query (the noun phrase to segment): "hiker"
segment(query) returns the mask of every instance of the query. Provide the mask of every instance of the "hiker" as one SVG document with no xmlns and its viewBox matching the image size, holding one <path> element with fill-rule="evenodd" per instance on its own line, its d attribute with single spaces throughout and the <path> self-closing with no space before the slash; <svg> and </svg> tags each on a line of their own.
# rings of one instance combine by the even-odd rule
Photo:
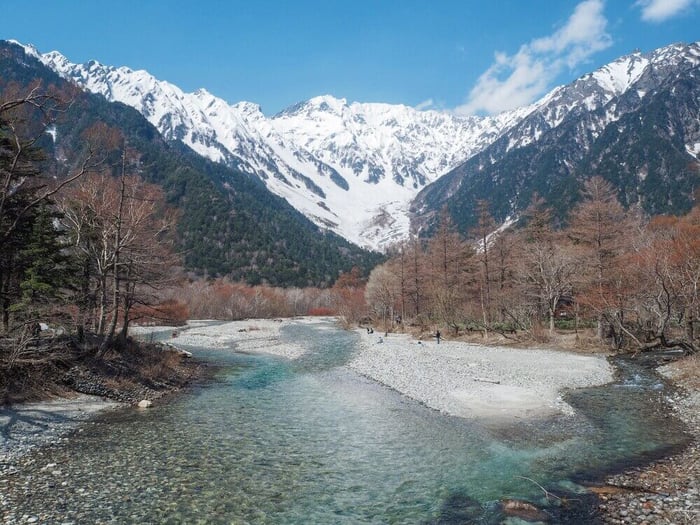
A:
<svg viewBox="0 0 700 525">
<path fill-rule="evenodd" d="M 439 330 L 436 331 L 436 336 L 437 344 L 441 344 L 440 343 L 441 334 Z"/>
</svg>

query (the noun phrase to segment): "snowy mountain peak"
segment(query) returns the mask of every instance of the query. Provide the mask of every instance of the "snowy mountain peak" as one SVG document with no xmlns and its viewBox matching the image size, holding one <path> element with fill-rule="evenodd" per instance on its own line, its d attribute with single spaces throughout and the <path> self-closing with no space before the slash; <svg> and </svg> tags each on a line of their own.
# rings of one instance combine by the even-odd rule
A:
<svg viewBox="0 0 700 525">
<path fill-rule="evenodd" d="M 665 69 L 683 67 L 694 67 L 700 64 L 700 43 L 694 43 L 689 45 L 681 44 L 675 44 L 667 46 L 646 54 L 637 51 L 616 60 L 581 78 L 584 79 L 590 78 L 595 80 L 602 88 L 608 90 L 612 96 L 620 96 L 638 82 L 649 68 L 655 68 L 657 75 Z"/>
<path fill-rule="evenodd" d="M 179 140 L 203 156 L 261 178 L 271 191 L 279 195 L 319 225 L 332 230 L 359 245 L 380 249 L 409 235 L 409 205 L 420 190 L 495 143 L 504 143 L 504 152 L 536 143 L 546 134 L 566 122 L 594 112 L 605 112 L 589 129 L 593 138 L 622 113 L 614 105 L 614 100 L 633 88 L 641 100 L 654 78 L 672 66 L 700 64 L 700 48 L 697 44 L 669 46 L 648 54 L 636 52 L 612 62 L 566 86 L 557 87 L 532 105 L 491 117 L 461 116 L 435 111 L 422 111 L 403 105 L 353 102 L 323 94 L 292 106 L 272 117 L 265 117 L 259 105 L 247 101 L 230 104 L 203 88 L 188 94 L 176 86 L 151 76 L 148 72 L 106 66 L 93 61 L 78 66 L 56 52 L 41 54 L 33 48 L 24 48 L 60 74 L 85 89 L 136 108 L 169 140 Z"/>
<path fill-rule="evenodd" d="M 618 96 L 626 91 L 633 84 L 637 81 L 644 71 L 649 63 L 649 59 L 645 57 L 640 53 L 636 53 L 621 58 L 599 69 L 588 76 L 593 79 L 602 87 L 615 96 Z"/>
<path fill-rule="evenodd" d="M 315 222 L 362 246 L 378 249 L 406 237 L 409 231 L 408 204 L 419 190 L 495 140 L 503 130 L 518 118 L 462 117 L 431 111 L 421 111 L 402 105 L 352 102 L 329 95 L 317 96 L 291 107 L 271 118 L 264 116 L 259 105 L 249 102 L 230 104 L 203 88 L 188 94 L 172 84 L 157 79 L 145 71 L 108 67 L 93 61 L 80 65 L 71 63 L 58 52 L 37 55 L 48 66 L 85 89 L 136 108 L 168 139 L 181 141 L 203 156 L 260 177 L 270 190 L 284 198 Z"/>
<path fill-rule="evenodd" d="M 336 113 L 341 113 L 348 105 L 347 101 L 344 97 L 339 99 L 329 95 L 323 95 L 321 96 L 313 97 L 308 102 L 309 105 L 317 107 L 322 110 L 327 111 L 331 110 Z"/>
<path fill-rule="evenodd" d="M 245 116 L 250 120 L 252 118 L 256 120 L 263 119 L 265 118 L 262 112 L 261 105 L 252 102 L 242 101 L 232 105 L 233 110 Z"/>
</svg>

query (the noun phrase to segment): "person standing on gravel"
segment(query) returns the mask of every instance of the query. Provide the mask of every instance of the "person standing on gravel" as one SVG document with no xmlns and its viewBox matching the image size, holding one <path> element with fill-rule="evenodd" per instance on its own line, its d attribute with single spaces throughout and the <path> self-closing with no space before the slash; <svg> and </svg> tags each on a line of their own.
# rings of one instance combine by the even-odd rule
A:
<svg viewBox="0 0 700 525">
<path fill-rule="evenodd" d="M 439 330 L 436 331 L 436 336 L 437 344 L 441 344 L 440 343 L 441 334 Z"/>
</svg>

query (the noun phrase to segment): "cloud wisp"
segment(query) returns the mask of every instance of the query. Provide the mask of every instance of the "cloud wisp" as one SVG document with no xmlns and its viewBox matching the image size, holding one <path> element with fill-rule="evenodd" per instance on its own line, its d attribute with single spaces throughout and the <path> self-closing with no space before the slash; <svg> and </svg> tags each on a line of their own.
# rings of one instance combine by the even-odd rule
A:
<svg viewBox="0 0 700 525">
<path fill-rule="evenodd" d="M 496 113 L 530 104 L 549 89 L 556 78 L 565 68 L 572 69 L 589 59 L 592 55 L 609 47 L 612 43 L 612 37 L 606 32 L 607 20 L 603 13 L 604 0 L 586 0 L 578 4 L 564 26 L 560 28 L 551 35 L 536 39 L 522 46 L 513 56 L 499 51 L 495 55 L 495 61 L 479 78 L 469 94 L 467 102 L 454 110 L 459 114 Z"/>
<path fill-rule="evenodd" d="M 639 0 L 634 4 L 641 9 L 641 17 L 643 21 L 659 23 L 679 15 L 694 4 L 698 4 L 697 0 Z"/>
<path fill-rule="evenodd" d="M 431 98 L 428 99 L 423 101 L 418 104 L 413 108 L 420 111 L 431 109 L 433 109 L 435 106 L 434 100 Z"/>
</svg>

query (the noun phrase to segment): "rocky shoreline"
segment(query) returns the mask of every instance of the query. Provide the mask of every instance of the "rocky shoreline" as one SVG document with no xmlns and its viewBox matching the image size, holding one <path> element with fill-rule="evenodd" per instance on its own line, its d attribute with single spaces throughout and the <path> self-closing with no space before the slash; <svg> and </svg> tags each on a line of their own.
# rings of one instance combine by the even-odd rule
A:
<svg viewBox="0 0 700 525">
<path fill-rule="evenodd" d="M 605 524 L 662 525 L 688 525 L 700 523 L 700 389 L 697 384 L 698 378 L 681 377 L 679 362 L 664 367 L 659 371 L 672 380 L 680 389 L 669 396 L 668 401 L 674 411 L 673 416 L 682 420 L 686 425 L 691 441 L 683 451 L 645 466 L 628 470 L 622 473 L 606 477 L 604 486 L 592 489 L 600 498 L 599 511 Z"/>
<path fill-rule="evenodd" d="M 649 464 L 607 477 L 600 485 L 590 489 L 600 500 L 593 510 L 596 523 L 653 525 L 666 524 L 680 525 L 700 523 L 700 414 L 700 390 L 697 376 L 679 374 L 678 362 L 661 369 L 679 388 L 666 396 L 675 416 L 684 421 L 693 440 L 682 452 Z M 37 404 L 27 404 L 0 411 L 0 470 L 0 511 L 4 510 L 1 482 L 14 474 L 19 459 L 35 447 L 59 444 L 68 438 L 70 432 L 90 424 L 90 419 L 97 410 L 134 405 L 141 399 L 157 400 L 178 391 L 193 380 L 205 376 L 205 369 L 194 360 L 181 357 L 175 374 L 150 382 L 127 382 L 118 387 L 90 367 L 76 366 L 67 371 L 66 382 L 74 390 L 81 393 L 77 398 Z M 355 370 L 399 390 L 402 385 L 392 384 L 392 377 L 406 377 L 406 370 L 415 367 L 418 358 L 419 369 L 429 375 L 434 371 L 440 387 L 437 391 L 434 384 L 417 383 L 418 390 L 409 392 L 414 397 L 424 397 L 423 402 L 441 411 L 471 417 L 477 414 L 464 411 L 464 396 L 456 398 L 445 390 L 454 382 L 443 372 L 431 366 L 429 346 L 435 346 L 402 338 L 383 338 L 380 344 L 375 334 L 372 339 L 363 334 L 364 352 L 349 365 Z M 220 338 L 222 348 L 235 339 L 239 351 L 273 353 L 293 360 L 303 354 L 303 349 L 281 344 L 279 338 L 280 321 L 255 322 L 245 321 L 222 327 L 202 327 L 177 337 L 180 344 L 200 344 L 199 337 L 211 344 L 211 337 Z M 503 375 L 496 368 L 488 368 L 475 357 L 460 350 L 459 359 L 450 351 L 451 345 L 444 342 L 439 347 L 441 359 L 457 360 L 451 368 L 468 370 L 470 379 L 486 379 L 506 385 L 514 379 Z M 528 416 L 566 408 L 557 397 L 549 397 L 544 406 L 513 406 L 510 411 L 525 408 Z M 412 344 L 410 365 L 395 357 L 388 363 L 385 353 L 393 346 L 402 347 Z M 594 383 L 606 380 L 606 369 L 595 366 L 588 381 Z M 550 382 L 549 375 L 546 381 L 530 372 L 525 379 L 536 384 Z M 493 383 L 472 380 L 476 388 L 488 390 Z M 480 416 L 495 414 L 492 409 L 483 406 Z M 389 364 L 391 377 L 379 377 Z M 536 392 L 541 398 L 547 392 Z M 527 386 L 518 382 L 518 389 Z M 462 378 L 455 385 L 465 383 Z M 532 356 L 522 354 L 530 360 Z"/>
<path fill-rule="evenodd" d="M 87 424 L 100 411 L 131 406 L 137 407 L 142 401 L 150 406 L 153 402 L 161 401 L 179 392 L 194 381 L 205 378 L 208 367 L 178 351 L 160 344 L 145 344 L 138 347 L 135 365 L 120 357 L 114 357 L 103 362 L 78 361 L 64 371 L 55 373 L 48 390 L 52 392 L 61 391 L 61 397 L 50 396 L 45 401 L 23 402 L 0 407 L 0 477 L 15 472 L 17 461 L 34 449 L 58 444 L 65 441 L 71 432 Z"/>
<path fill-rule="evenodd" d="M 613 369 L 603 355 L 587 355 L 543 349 L 517 349 L 500 346 L 487 346 L 447 340 L 440 342 L 415 340 L 408 334 L 369 334 L 360 330 L 361 344 L 358 352 L 348 365 L 353 370 L 443 413 L 465 418 L 475 418 L 497 422 L 525 421 L 572 413 L 573 409 L 564 400 L 561 392 L 565 389 L 601 385 L 613 381 Z"/>
<path fill-rule="evenodd" d="M 507 367 L 499 368 L 498 347 L 489 347 L 489 363 L 481 362 L 477 355 L 471 355 L 469 346 L 459 343 L 459 352 L 453 355 L 451 343 L 419 342 L 409 337 L 368 335 L 362 333 L 363 350 L 349 365 L 358 372 L 378 381 L 443 412 L 464 417 L 525 417 L 548 413 L 548 408 L 567 413 L 561 399 L 542 389 L 543 385 L 556 386 L 553 391 L 566 385 L 603 383 L 610 380 L 602 368 L 583 368 L 564 352 L 518 350 L 518 357 L 527 356 L 525 367 L 509 358 Z M 647 525 L 687 525 L 700 523 L 700 378 L 697 373 L 681 373 L 687 365 L 680 361 L 661 368 L 659 372 L 668 378 L 675 388 L 666 395 L 666 401 L 673 411 L 669 416 L 682 420 L 692 441 L 681 451 L 648 464 L 606 477 L 599 485 L 589 488 L 598 498 L 597 508 L 591 509 L 597 523 Z M 548 358 L 547 374 L 558 368 L 552 364 L 563 357 L 572 369 L 571 377 L 566 374 L 540 377 L 533 364 L 544 356 Z M 502 398 L 494 395 L 491 381 L 500 387 L 508 384 L 515 395 Z M 474 396 L 462 394 L 458 400 L 454 394 L 465 384 L 465 379 L 470 379 Z M 529 391 L 545 403 L 527 404 Z M 411 350 L 406 356 L 403 351 L 410 346 Z M 500 407 L 495 411 L 491 404 L 496 404 Z"/>
</svg>

